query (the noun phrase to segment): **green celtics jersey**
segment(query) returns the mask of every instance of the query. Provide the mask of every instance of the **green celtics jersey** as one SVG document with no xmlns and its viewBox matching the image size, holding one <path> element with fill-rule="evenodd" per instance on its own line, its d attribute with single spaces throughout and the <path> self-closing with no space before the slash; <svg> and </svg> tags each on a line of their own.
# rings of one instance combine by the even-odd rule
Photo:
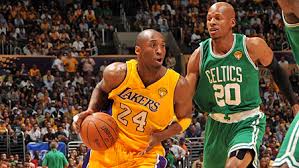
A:
<svg viewBox="0 0 299 168">
<path fill-rule="evenodd" d="M 297 63 L 298 65 L 299 63 L 299 23 L 295 24 L 288 24 L 285 20 L 284 18 L 285 26 L 285 30 L 288 41 L 292 49 L 295 59 Z"/>
<path fill-rule="evenodd" d="M 201 110 L 210 113 L 217 113 L 230 114 L 253 109 L 259 106 L 261 102 L 259 91 L 259 74 L 258 69 L 249 56 L 247 51 L 245 42 L 246 36 L 239 34 L 234 34 L 234 40 L 233 45 L 229 52 L 220 56 L 213 53 L 211 43 L 211 39 L 206 40 L 200 44 L 200 59 L 199 68 L 200 77 L 197 86 L 196 93 L 194 97 L 194 101 Z"/>
</svg>

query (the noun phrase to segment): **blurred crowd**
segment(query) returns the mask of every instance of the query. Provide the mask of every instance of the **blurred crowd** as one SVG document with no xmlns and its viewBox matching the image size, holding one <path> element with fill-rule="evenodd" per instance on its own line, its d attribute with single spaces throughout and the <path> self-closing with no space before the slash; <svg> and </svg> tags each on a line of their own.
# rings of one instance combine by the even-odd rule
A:
<svg viewBox="0 0 299 168">
<path fill-rule="evenodd" d="M 180 45 L 184 53 L 192 53 L 193 49 L 198 47 L 198 43 L 208 38 L 208 34 L 206 26 L 206 16 L 210 5 L 217 1 L 215 0 L 179 0 L 167 1 L 147 0 L 141 2 L 136 7 L 137 13 L 132 24 L 135 31 L 139 31 L 148 28 L 154 28 L 159 30 L 162 32 L 166 32 L 171 31 Z M 269 45 L 274 50 L 281 50 L 289 48 L 283 32 L 283 24 L 281 11 L 276 1 L 268 0 L 225 0 L 234 6 L 236 12 L 237 24 L 234 31 L 240 33 L 242 33 L 248 36 L 259 36 L 265 39 Z"/>
<path fill-rule="evenodd" d="M 0 2 L 0 35 L 1 53 L 6 53 L 8 48 L 13 47 L 15 52 L 19 54 L 34 55 L 57 55 L 60 51 L 73 52 L 78 54 L 84 50 L 91 51 L 98 45 L 101 43 L 102 34 L 101 33 L 103 28 L 112 38 L 112 32 L 114 31 L 114 27 L 110 24 L 105 22 L 110 20 L 112 16 L 112 12 L 109 1 L 101 2 L 101 1 L 90 3 L 73 3 L 70 1 L 67 5 L 65 1 L 48 1 L 26 0 L 17 0 L 15 1 L 5 0 Z"/>
<path fill-rule="evenodd" d="M 125 12 L 135 16 L 127 16 L 132 31 L 140 31 L 147 28 L 153 28 L 165 32 L 171 31 L 181 48 L 183 53 L 190 53 L 197 47 L 199 42 L 209 38 L 206 26 L 206 16 L 209 6 L 217 0 L 165 0 L 159 1 L 155 0 L 135 1 L 131 1 L 125 0 L 121 2 L 115 1 L 118 5 L 113 5 L 114 1 L 90 1 L 65 3 L 64 1 L 47 1 L 25 0 L 12 1 L 4 0 L 0 5 L 0 41 L 2 53 L 5 53 L 7 48 L 13 47 L 15 53 L 39 55 L 57 55 L 57 52 L 63 50 L 79 54 L 84 50 L 90 51 L 101 45 L 102 37 L 102 29 L 105 30 L 105 42 L 113 42 L 112 33 L 119 23 L 120 17 L 119 10 L 120 3 L 123 3 Z M 237 17 L 237 25 L 234 32 L 244 33 L 248 36 L 259 36 L 264 38 L 273 50 L 283 50 L 289 48 L 283 32 L 283 25 L 281 11 L 276 1 L 266 0 L 242 0 L 238 1 L 234 0 L 225 0 L 232 4 L 235 8 Z M 119 18 L 119 19 L 113 19 L 113 15 Z M 126 4 L 132 4 L 130 7 Z M 132 8 L 137 9 L 132 11 Z"/>
</svg>

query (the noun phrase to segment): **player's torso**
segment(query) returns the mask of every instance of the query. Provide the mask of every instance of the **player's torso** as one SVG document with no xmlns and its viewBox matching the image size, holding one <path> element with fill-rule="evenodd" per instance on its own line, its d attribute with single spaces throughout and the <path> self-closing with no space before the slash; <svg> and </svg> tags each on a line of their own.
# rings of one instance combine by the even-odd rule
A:
<svg viewBox="0 0 299 168">
<path fill-rule="evenodd" d="M 166 74 L 161 79 L 147 87 L 144 86 L 136 70 L 136 61 L 129 61 L 127 64 L 127 76 L 123 83 L 109 94 L 109 98 L 113 99 L 112 114 L 121 130 L 120 134 L 120 138 L 130 146 L 133 148 L 138 148 L 147 144 L 149 140 L 149 136 L 151 132 L 160 131 L 164 129 L 172 122 L 174 114 L 173 103 L 174 92 L 177 81 L 180 75 L 171 70 L 167 70 Z"/>
<path fill-rule="evenodd" d="M 229 52 L 223 56 L 216 56 L 211 50 L 211 41 L 209 39 L 201 43 L 201 51 L 200 72 L 200 77 L 194 99 L 196 104 L 204 111 L 212 113 L 225 113 L 227 114 L 239 112 L 252 109 L 258 107 L 261 102 L 259 95 L 259 75 L 258 70 L 250 58 L 244 45 L 246 45 L 242 35 L 238 34 L 234 34 L 234 41 L 233 46 Z"/>
</svg>

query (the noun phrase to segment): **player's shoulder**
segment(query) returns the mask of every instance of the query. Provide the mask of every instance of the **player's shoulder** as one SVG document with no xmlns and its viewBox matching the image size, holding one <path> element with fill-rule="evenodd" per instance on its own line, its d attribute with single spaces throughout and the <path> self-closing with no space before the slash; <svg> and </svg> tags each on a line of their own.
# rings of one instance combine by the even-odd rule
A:
<svg viewBox="0 0 299 168">
<path fill-rule="evenodd" d="M 103 74 L 103 78 L 107 80 L 108 79 L 112 80 L 117 83 L 119 83 L 123 81 L 126 75 L 127 67 L 126 63 L 120 62 L 115 62 L 110 64 L 104 69 Z M 120 82 L 117 82 L 118 81 Z"/>
<path fill-rule="evenodd" d="M 256 47 L 260 47 L 261 45 L 265 45 L 266 43 L 264 39 L 260 37 L 246 37 L 246 44 L 247 48 L 257 49 L 256 48 Z"/>
<path fill-rule="evenodd" d="M 194 51 L 191 55 L 191 57 L 199 57 L 201 51 L 200 46 L 198 48 L 194 50 Z"/>
<path fill-rule="evenodd" d="M 126 72 L 127 68 L 126 63 L 120 62 L 115 62 L 110 64 L 104 69 L 104 73 L 107 73 L 111 75 L 116 75 L 123 72 Z"/>
<path fill-rule="evenodd" d="M 180 76 L 177 83 L 177 87 L 184 88 L 188 88 L 189 86 L 189 84 L 185 77 L 184 77 L 180 75 Z"/>
</svg>

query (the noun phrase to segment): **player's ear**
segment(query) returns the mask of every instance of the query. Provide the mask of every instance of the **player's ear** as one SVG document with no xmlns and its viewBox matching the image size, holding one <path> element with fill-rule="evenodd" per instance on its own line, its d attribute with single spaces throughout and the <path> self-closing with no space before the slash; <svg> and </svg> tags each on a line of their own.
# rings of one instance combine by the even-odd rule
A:
<svg viewBox="0 0 299 168">
<path fill-rule="evenodd" d="M 136 55 L 140 55 L 141 51 L 141 50 L 140 46 L 135 46 L 135 53 Z"/>
<path fill-rule="evenodd" d="M 232 28 L 235 27 L 236 23 L 236 19 L 234 18 L 232 19 L 231 20 L 232 24 Z"/>
</svg>

